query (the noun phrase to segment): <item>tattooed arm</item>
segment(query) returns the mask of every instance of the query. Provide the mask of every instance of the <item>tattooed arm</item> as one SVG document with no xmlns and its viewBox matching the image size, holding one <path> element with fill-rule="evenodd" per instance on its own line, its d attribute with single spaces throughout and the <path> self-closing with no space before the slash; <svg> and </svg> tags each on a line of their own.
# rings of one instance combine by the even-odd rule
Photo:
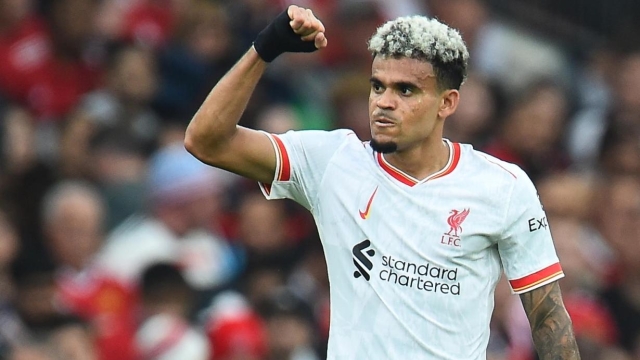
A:
<svg viewBox="0 0 640 360">
<path fill-rule="evenodd" d="M 574 335 L 571 320 L 564 306 L 558 282 L 554 282 L 520 295 L 521 300 L 530 323 L 533 339 L 538 355 L 541 360 L 579 360 L 580 356 Z"/>
</svg>

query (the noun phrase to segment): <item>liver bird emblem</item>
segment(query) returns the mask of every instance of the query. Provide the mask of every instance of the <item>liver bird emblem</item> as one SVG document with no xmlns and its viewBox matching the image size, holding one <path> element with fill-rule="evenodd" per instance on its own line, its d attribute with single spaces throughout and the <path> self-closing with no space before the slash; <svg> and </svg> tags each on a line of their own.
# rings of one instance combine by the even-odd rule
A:
<svg viewBox="0 0 640 360">
<path fill-rule="evenodd" d="M 447 220 L 448 225 L 450 226 L 450 230 L 445 234 L 447 235 L 459 237 L 458 232 L 462 233 L 462 229 L 461 225 L 468 215 L 470 211 L 468 208 L 461 211 L 455 210 L 451 210 L 450 215 Z"/>
</svg>

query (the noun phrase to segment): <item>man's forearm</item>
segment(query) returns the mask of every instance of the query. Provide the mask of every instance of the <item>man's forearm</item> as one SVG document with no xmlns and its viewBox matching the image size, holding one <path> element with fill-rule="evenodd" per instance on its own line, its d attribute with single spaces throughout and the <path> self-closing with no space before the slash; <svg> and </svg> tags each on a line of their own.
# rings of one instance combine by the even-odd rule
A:
<svg viewBox="0 0 640 360">
<path fill-rule="evenodd" d="M 265 71 L 267 63 L 263 61 L 252 47 L 215 86 L 192 119 L 187 129 L 185 141 L 190 151 L 197 153 L 211 152 L 217 146 L 222 146 L 225 139 L 233 136 L 237 125 L 257 84 Z"/>
<path fill-rule="evenodd" d="M 564 306 L 557 281 L 540 288 L 521 295 L 521 299 L 530 323 L 534 342 L 538 355 L 541 360 L 579 360 L 580 356 L 574 334 L 571 320 Z"/>
</svg>

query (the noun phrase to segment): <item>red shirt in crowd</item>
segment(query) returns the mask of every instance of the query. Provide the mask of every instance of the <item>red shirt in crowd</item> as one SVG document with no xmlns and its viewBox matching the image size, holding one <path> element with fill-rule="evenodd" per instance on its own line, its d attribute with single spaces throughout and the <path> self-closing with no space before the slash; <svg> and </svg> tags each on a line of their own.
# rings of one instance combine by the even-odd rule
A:
<svg viewBox="0 0 640 360">
<path fill-rule="evenodd" d="M 43 20 L 35 16 L 31 16 L 22 20 L 15 26 L 0 35 L 0 94 L 10 100 L 26 107 L 40 120 L 46 120 L 59 119 L 72 110 L 83 94 L 89 91 L 96 85 L 98 77 L 98 71 L 80 60 L 72 61 L 59 59 L 55 57 L 50 33 L 46 24 Z"/>
</svg>

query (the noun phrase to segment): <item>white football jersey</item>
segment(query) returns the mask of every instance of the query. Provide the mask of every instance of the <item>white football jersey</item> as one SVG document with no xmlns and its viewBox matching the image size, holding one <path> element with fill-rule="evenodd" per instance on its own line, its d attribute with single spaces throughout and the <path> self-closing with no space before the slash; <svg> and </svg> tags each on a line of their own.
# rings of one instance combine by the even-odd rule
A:
<svg viewBox="0 0 640 360">
<path fill-rule="evenodd" d="M 545 215 L 532 182 L 520 168 L 475 150 L 471 146 L 445 141 L 450 150 L 450 158 L 445 168 L 425 179 L 418 180 L 393 167 L 378 153 L 348 130 L 331 131 L 292 131 L 282 135 L 269 134 L 277 153 L 278 165 L 273 184 L 260 184 L 267 199 L 290 198 L 306 207 L 314 216 L 325 253 L 330 283 L 331 311 L 328 359 L 418 359 L 485 360 L 489 335 L 489 324 L 494 304 L 494 290 L 503 270 L 515 293 L 523 293 L 563 277 Z"/>
</svg>

